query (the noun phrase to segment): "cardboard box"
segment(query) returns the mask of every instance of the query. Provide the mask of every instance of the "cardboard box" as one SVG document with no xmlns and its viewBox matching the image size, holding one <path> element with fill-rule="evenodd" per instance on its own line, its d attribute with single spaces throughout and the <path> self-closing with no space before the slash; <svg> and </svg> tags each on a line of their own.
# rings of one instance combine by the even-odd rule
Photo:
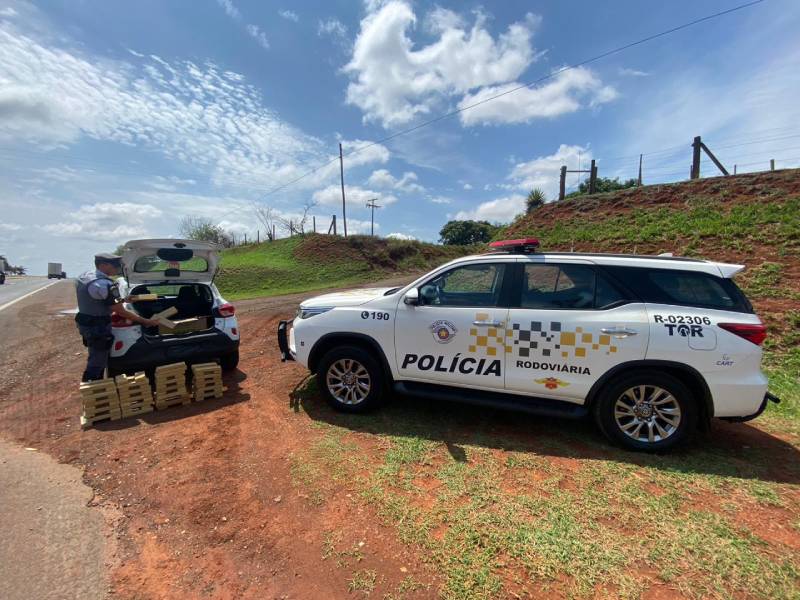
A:
<svg viewBox="0 0 800 600">
<path fill-rule="evenodd" d="M 186 319 L 170 321 L 171 327 L 162 320 L 159 326 L 159 334 L 180 334 L 204 330 L 208 328 L 207 321 L 207 317 L 194 317 Z"/>
</svg>

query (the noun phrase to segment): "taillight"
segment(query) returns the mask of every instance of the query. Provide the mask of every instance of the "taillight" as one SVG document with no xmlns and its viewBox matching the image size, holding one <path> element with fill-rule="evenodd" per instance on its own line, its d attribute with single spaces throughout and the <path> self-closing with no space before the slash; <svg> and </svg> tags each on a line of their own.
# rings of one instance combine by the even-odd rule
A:
<svg viewBox="0 0 800 600">
<path fill-rule="evenodd" d="M 122 341 L 116 341 L 114 345 L 114 350 L 117 351 L 121 350 L 123 346 L 124 345 Z"/>
<path fill-rule="evenodd" d="M 231 317 L 235 315 L 235 306 L 229 303 L 224 303 L 218 307 L 217 311 L 220 316 L 224 318 Z"/>
<path fill-rule="evenodd" d="M 115 313 L 112 313 L 111 318 L 111 323 L 112 327 L 119 328 L 130 327 L 134 325 L 133 322 Z"/>
<path fill-rule="evenodd" d="M 759 324 L 727 323 L 718 323 L 719 327 L 751 342 L 752 343 L 760 346 L 763 343 L 767 336 L 766 326 Z"/>
</svg>

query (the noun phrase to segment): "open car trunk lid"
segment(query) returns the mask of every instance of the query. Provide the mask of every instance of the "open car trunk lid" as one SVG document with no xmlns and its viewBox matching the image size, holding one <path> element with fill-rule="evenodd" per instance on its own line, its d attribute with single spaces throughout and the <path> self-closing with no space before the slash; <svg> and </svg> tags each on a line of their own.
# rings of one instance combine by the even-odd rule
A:
<svg viewBox="0 0 800 600">
<path fill-rule="evenodd" d="M 219 246 L 213 243 L 193 240 L 173 239 L 147 239 L 129 241 L 124 246 L 122 257 L 123 273 L 129 285 L 168 281 L 185 282 L 212 283 L 219 263 Z"/>
</svg>

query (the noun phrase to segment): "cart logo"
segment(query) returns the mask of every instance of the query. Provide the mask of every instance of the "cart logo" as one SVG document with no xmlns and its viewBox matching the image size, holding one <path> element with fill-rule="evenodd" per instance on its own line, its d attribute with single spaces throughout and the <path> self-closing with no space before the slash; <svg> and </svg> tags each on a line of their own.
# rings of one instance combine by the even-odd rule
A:
<svg viewBox="0 0 800 600">
<path fill-rule="evenodd" d="M 439 343 L 445 344 L 450 342 L 458 331 L 451 321 L 443 320 L 437 320 L 431 324 L 429 328 L 435 340 Z"/>
<path fill-rule="evenodd" d="M 565 387 L 569 385 L 569 383 L 553 377 L 544 378 L 535 380 L 534 379 L 535 383 L 543 385 L 548 389 L 556 389 L 560 387 Z"/>
</svg>

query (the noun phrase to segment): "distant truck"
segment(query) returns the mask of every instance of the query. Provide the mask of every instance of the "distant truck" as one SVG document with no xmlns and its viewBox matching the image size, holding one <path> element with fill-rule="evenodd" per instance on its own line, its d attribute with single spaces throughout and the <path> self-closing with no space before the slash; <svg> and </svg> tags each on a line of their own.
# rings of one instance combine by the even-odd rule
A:
<svg viewBox="0 0 800 600">
<path fill-rule="evenodd" d="M 8 270 L 8 264 L 5 259 L 5 257 L 0 256 L 0 285 L 5 284 L 6 274 Z"/>
<path fill-rule="evenodd" d="M 58 263 L 48 262 L 48 279 L 54 278 L 59 279 L 66 278 L 66 273 L 62 269 L 62 264 Z"/>
</svg>

